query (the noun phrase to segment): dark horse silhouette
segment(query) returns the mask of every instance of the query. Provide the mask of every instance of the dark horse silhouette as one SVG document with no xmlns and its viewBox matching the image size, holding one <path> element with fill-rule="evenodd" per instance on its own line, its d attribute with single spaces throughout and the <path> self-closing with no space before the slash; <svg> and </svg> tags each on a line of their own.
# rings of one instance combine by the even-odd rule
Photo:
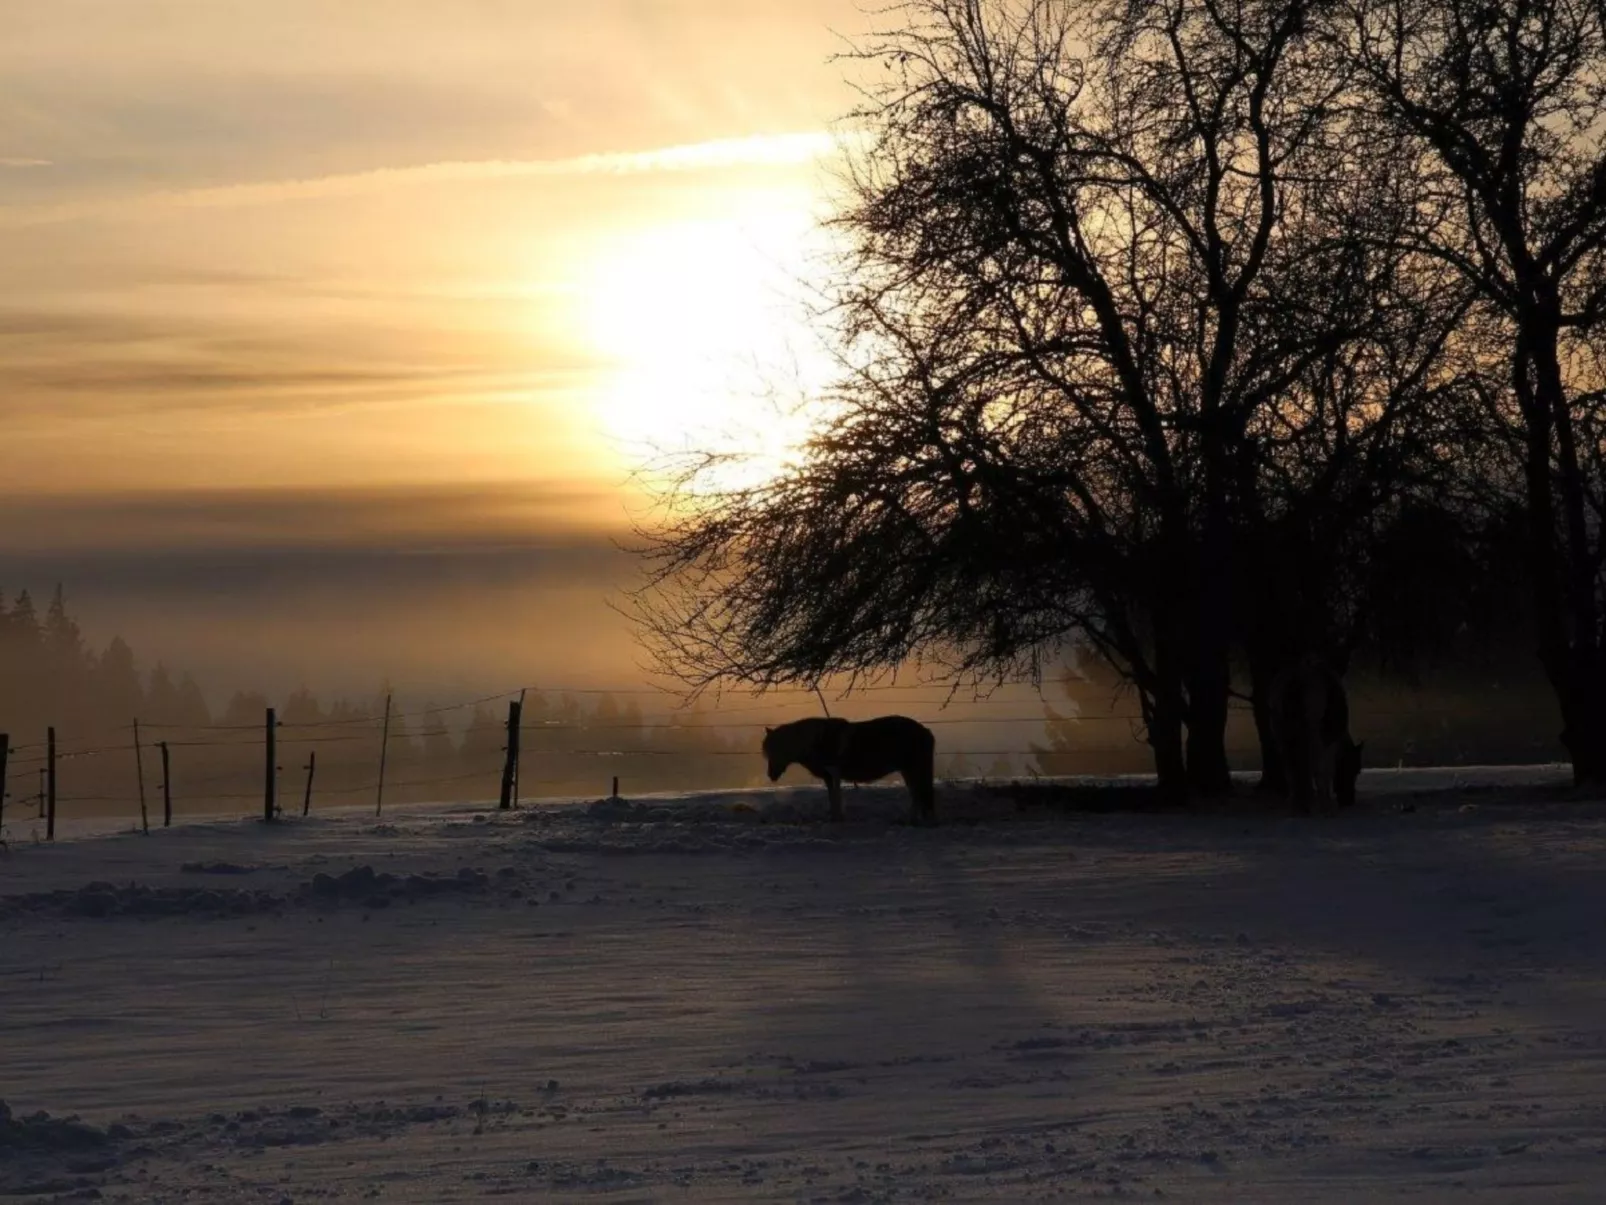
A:
<svg viewBox="0 0 1606 1205">
<path fill-rule="evenodd" d="M 832 821 L 844 820 L 841 782 L 870 782 L 900 772 L 911 795 L 911 823 L 935 823 L 934 778 L 935 739 L 930 729 L 911 718 L 893 715 L 860 722 L 821 717 L 809 718 L 766 730 L 762 748 L 767 759 L 770 781 L 775 781 L 795 762 L 826 783 Z"/>
<path fill-rule="evenodd" d="M 1270 692 L 1271 727 L 1283 760 L 1290 795 L 1294 804 L 1324 812 L 1332 810 L 1335 796 L 1339 808 L 1354 805 L 1356 782 L 1360 772 L 1362 745 L 1352 741 L 1349 729 L 1349 709 L 1345 690 L 1339 676 L 1315 657 L 1304 657 L 1286 666 L 1274 679 Z"/>
</svg>

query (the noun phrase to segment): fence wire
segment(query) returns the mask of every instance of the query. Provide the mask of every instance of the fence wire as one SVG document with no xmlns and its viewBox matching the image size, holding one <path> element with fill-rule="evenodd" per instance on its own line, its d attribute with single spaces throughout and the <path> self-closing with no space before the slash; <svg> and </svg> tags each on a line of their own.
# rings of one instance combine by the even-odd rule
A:
<svg viewBox="0 0 1606 1205">
<path fill-rule="evenodd" d="M 607 718 L 530 718 L 518 725 L 520 763 L 552 767 L 563 759 L 603 767 L 635 760 L 652 764 L 749 759 L 762 771 L 757 740 L 739 747 L 653 748 L 663 737 L 756 733 L 766 726 L 763 719 L 727 719 L 789 708 L 795 717 L 798 703 L 828 703 L 816 692 L 803 687 L 762 691 L 760 702 L 714 709 L 681 708 L 648 714 L 612 713 Z M 350 796 L 380 791 L 379 756 L 405 741 L 420 761 L 419 743 L 447 736 L 454 760 L 467 755 L 443 723 L 446 716 L 532 696 L 572 708 L 575 697 L 665 697 L 666 691 L 648 688 L 567 687 L 530 685 L 455 702 L 378 715 L 343 715 L 313 720 L 275 721 L 274 736 L 278 753 L 314 752 L 325 746 L 372 746 L 373 775 L 361 783 L 350 783 L 352 762 L 336 763 L 330 771 L 338 780 L 316 786 L 315 798 Z M 1141 742 L 1145 718 L 1135 710 L 1077 714 L 1074 701 L 1055 706 L 1031 683 L 1015 681 L 966 698 L 935 684 L 859 685 L 829 700 L 849 704 L 863 696 L 924 695 L 923 702 L 975 712 L 1011 708 L 1010 714 L 939 715 L 921 721 L 931 727 L 1041 726 L 1043 744 L 994 742 L 975 748 L 940 748 L 939 755 L 950 766 L 963 759 L 1038 759 L 1072 753 L 1054 739 L 1083 725 L 1125 724 Z M 197 723 L 136 721 L 94 734 L 95 744 L 58 738 L 55 755 L 58 767 L 92 759 L 171 751 L 266 751 L 267 720 L 255 723 Z M 174 767 L 174 801 L 211 804 L 265 799 L 264 765 L 258 765 L 253 790 L 234 789 L 253 778 L 243 766 L 193 779 Z M 50 760 L 48 740 L 10 745 L 2 802 L 14 807 L 43 803 L 44 790 L 31 785 Z M 495 748 L 495 765 L 424 777 L 383 778 L 383 790 L 401 792 L 478 780 L 492 783 L 504 774 L 504 745 Z M 514 768 L 516 788 L 578 784 L 591 771 L 573 764 L 566 775 L 531 777 Z M 135 791 L 57 794 L 56 804 L 134 804 Z M 578 747 L 543 747 L 542 737 L 598 734 Z M 275 788 L 289 798 L 299 786 L 281 765 L 275 769 Z M 1391 712 L 1394 717 L 1425 719 L 1437 713 L 1431 708 L 1410 708 Z M 1032 690 L 1037 700 L 1002 696 L 1010 687 Z M 1230 709 L 1239 714 L 1251 710 L 1246 700 L 1234 699 Z M 509 725 L 496 719 L 495 730 L 506 741 Z M 639 743 L 604 734 L 639 733 Z M 424 730 L 407 727 L 407 721 L 426 720 Z M 493 749 L 480 748 L 489 763 Z"/>
</svg>

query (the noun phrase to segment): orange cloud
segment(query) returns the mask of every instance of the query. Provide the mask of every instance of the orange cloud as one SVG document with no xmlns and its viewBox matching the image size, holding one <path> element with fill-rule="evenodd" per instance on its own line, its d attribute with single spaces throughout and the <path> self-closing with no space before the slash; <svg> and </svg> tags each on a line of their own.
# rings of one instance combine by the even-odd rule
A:
<svg viewBox="0 0 1606 1205">
<path fill-rule="evenodd" d="M 728 168 L 794 167 L 828 157 L 838 149 L 838 139 L 824 130 L 726 139 L 642 151 L 595 153 L 559 159 L 445 162 L 296 179 L 146 193 L 128 197 L 0 207 L 0 227 L 17 227 L 129 214 L 150 209 L 239 207 L 378 193 L 439 183 L 493 180 L 718 170 Z"/>
</svg>

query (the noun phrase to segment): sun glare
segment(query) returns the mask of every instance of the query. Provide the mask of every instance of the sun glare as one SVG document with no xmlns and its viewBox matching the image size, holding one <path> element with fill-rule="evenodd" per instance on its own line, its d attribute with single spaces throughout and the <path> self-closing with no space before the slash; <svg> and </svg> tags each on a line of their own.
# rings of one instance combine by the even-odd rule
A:
<svg viewBox="0 0 1606 1205">
<path fill-rule="evenodd" d="M 587 337 L 609 366 L 595 408 L 600 434 L 625 464 L 637 468 L 663 455 L 709 451 L 735 454 L 743 463 L 736 476 L 761 478 L 781 470 L 807 434 L 807 408 L 797 404 L 824 385 L 828 363 L 806 318 L 809 274 L 817 263 L 817 227 L 806 203 L 777 203 L 771 193 L 717 216 L 684 217 L 643 228 L 609 242 L 589 268 Z"/>
</svg>

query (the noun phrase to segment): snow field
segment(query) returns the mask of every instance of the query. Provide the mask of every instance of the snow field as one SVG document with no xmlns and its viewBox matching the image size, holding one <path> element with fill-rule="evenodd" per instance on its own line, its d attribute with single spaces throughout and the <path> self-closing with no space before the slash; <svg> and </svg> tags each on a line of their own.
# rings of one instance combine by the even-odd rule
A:
<svg viewBox="0 0 1606 1205">
<path fill-rule="evenodd" d="M 464 807 L 262 824 L 226 821 L 0 852 L 0 1197 L 126 1201 L 1020 1201 L 1119 1197 L 1210 1202 L 1413 1200 L 1601 1201 L 1606 1184 L 1606 805 L 1562 798 L 1546 770 L 1368 773 L 1364 810 L 1336 818 L 1060 814 L 1026 810 L 980 785 L 940 792 L 941 829 L 906 828 L 901 790 L 849 791 L 847 826 L 825 825 L 823 791 L 798 789 L 533 808 L 509 816 Z"/>
</svg>

